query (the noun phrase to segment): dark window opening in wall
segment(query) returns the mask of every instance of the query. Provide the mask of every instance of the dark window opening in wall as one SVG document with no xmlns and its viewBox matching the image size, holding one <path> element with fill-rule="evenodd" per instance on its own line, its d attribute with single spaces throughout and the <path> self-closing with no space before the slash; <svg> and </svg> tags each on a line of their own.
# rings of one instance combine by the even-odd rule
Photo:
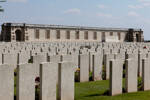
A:
<svg viewBox="0 0 150 100">
<path fill-rule="evenodd" d="M 139 34 L 136 34 L 136 42 L 139 42 Z"/>
<path fill-rule="evenodd" d="M 121 40 L 121 34 L 122 33 L 118 32 L 118 39 Z"/>
<path fill-rule="evenodd" d="M 79 31 L 76 31 L 76 39 L 79 39 Z"/>
<path fill-rule="evenodd" d="M 39 39 L 39 29 L 36 29 L 35 32 L 35 38 L 38 39 Z"/>
<path fill-rule="evenodd" d="M 113 32 L 110 32 L 110 36 L 113 36 Z"/>
<path fill-rule="evenodd" d="M 60 30 L 57 30 L 57 39 L 60 39 Z"/>
<path fill-rule="evenodd" d="M 94 32 L 94 34 L 93 39 L 96 40 L 97 40 L 97 32 Z"/>
<path fill-rule="evenodd" d="M 70 31 L 68 31 L 70 30 L 66 31 L 66 39 L 70 39 Z"/>
<path fill-rule="evenodd" d="M 46 38 L 46 39 L 50 39 L 50 30 L 46 30 L 46 36 L 45 34 Z"/>
<path fill-rule="evenodd" d="M 102 32 L 102 42 L 105 42 L 105 32 Z"/>
<path fill-rule="evenodd" d="M 18 30 L 15 31 L 16 39 L 16 41 L 23 41 L 23 35 L 22 31 L 18 29 Z"/>
<path fill-rule="evenodd" d="M 88 40 L 88 31 L 85 31 L 84 34 L 84 39 L 87 40 Z"/>
</svg>

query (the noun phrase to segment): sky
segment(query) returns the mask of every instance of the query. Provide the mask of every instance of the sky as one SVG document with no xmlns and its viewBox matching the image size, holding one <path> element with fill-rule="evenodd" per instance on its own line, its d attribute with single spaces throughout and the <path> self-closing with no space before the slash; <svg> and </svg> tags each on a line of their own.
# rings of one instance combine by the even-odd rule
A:
<svg viewBox="0 0 150 100">
<path fill-rule="evenodd" d="M 6 0 L 8 1 L 4 3 L 0 3 L 0 4 L 5 10 L 6 11 L 0 13 L 0 24 L 7 22 L 25 23 L 34 24 L 48 24 L 65 25 L 82 26 L 103 27 L 124 28 L 141 28 L 144 32 L 144 37 L 146 40 L 150 40 L 150 0 Z"/>
</svg>

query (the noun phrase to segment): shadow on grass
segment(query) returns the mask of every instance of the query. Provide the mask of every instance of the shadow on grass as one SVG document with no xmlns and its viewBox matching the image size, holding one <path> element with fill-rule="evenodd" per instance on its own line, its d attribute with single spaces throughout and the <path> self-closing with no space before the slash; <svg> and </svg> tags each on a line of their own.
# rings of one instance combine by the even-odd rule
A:
<svg viewBox="0 0 150 100">
<path fill-rule="evenodd" d="M 103 96 L 111 96 L 109 94 L 109 90 L 106 91 L 102 94 L 93 94 L 85 96 L 86 97 L 90 97 Z"/>
</svg>

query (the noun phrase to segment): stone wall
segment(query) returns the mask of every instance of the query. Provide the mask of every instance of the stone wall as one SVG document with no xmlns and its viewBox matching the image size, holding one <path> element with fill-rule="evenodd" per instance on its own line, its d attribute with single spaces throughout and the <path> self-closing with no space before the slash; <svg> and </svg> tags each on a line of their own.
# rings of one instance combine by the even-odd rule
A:
<svg viewBox="0 0 150 100">
<path fill-rule="evenodd" d="M 130 31 L 131 29 L 113 28 L 109 28 L 91 27 L 71 26 L 55 25 L 42 25 L 26 24 L 8 23 L 4 23 L 2 26 L 2 33 L 3 41 L 8 41 L 8 40 L 12 42 L 19 41 L 25 41 L 29 42 L 34 41 L 44 41 L 42 42 L 49 41 L 89 41 L 108 42 L 142 42 L 144 38 L 143 35 L 143 31 L 140 29 L 132 29 L 132 31 Z M 48 39 L 47 32 L 48 30 L 49 32 L 49 37 Z M 5 37 L 8 35 L 10 38 Z M 58 36 L 58 31 L 60 35 L 60 36 Z M 38 33 L 36 32 L 38 29 Z M 19 32 L 17 35 L 17 31 Z M 129 35 L 130 33 L 130 37 Z M 57 37 L 61 37 L 59 38 Z"/>
</svg>

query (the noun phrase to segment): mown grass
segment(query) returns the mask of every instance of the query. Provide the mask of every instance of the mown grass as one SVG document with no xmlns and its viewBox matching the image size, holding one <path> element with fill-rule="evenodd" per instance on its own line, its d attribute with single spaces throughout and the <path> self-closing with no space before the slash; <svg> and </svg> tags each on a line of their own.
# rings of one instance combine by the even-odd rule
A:
<svg viewBox="0 0 150 100">
<path fill-rule="evenodd" d="M 141 91 L 133 93 L 125 93 L 118 95 L 114 96 L 110 96 L 107 94 L 109 94 L 108 90 L 109 92 L 109 81 L 107 80 L 101 80 L 103 81 L 98 81 L 92 82 L 94 81 L 82 83 L 76 82 L 75 85 L 75 100 L 150 100 L 150 91 Z M 15 96 L 16 94 L 16 87 L 15 89 Z M 141 80 L 142 79 L 139 79 L 139 84 Z M 39 97 L 36 97 L 37 100 L 38 100 L 37 98 Z M 123 82 L 124 84 L 124 79 Z M 15 79 L 16 81 L 16 78 Z M 140 88 L 140 85 L 139 86 Z"/>
<path fill-rule="evenodd" d="M 150 100 L 150 91 L 141 91 L 134 93 L 125 93 L 118 95 L 114 96 L 110 96 L 108 95 L 109 93 L 109 81 L 107 80 L 104 80 L 100 81 L 94 81 L 96 82 L 92 81 L 83 83 L 76 82 L 75 85 L 75 100 Z M 141 78 L 139 78 L 138 81 L 138 89 L 141 90 Z M 15 91 L 14 89 L 15 96 L 16 98 L 16 75 L 14 80 L 15 82 Z M 36 99 L 37 100 L 38 100 L 37 98 L 39 98 L 38 92 L 39 92 L 39 88 L 37 92 L 36 90 Z M 92 78 L 92 73 L 90 73 L 90 81 Z M 124 86 L 125 80 L 123 80 L 123 89 L 124 91 Z"/>
<path fill-rule="evenodd" d="M 113 96 L 109 96 L 108 93 L 109 86 L 109 82 L 108 80 L 104 80 L 102 81 L 90 82 L 80 83 L 76 83 L 75 86 L 75 100 L 150 100 L 150 91 L 141 91 L 134 93 L 124 93 L 120 95 Z"/>
</svg>

